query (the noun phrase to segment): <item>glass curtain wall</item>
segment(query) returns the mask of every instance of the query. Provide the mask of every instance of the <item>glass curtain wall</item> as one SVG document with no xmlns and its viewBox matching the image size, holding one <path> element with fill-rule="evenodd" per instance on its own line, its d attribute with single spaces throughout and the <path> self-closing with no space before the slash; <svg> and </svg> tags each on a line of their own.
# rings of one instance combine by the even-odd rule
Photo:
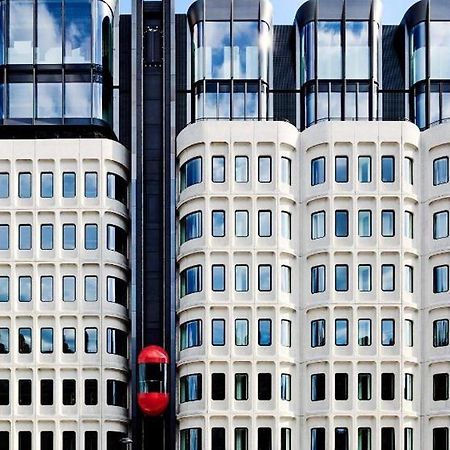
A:
<svg viewBox="0 0 450 450">
<path fill-rule="evenodd" d="M 302 113 L 301 128 L 303 129 L 323 120 L 374 120 L 378 114 L 377 96 L 378 84 L 378 64 L 379 24 L 368 16 L 367 20 L 323 20 L 319 18 L 302 24 L 302 14 L 298 13 L 300 44 L 299 65 Z"/>
<path fill-rule="evenodd" d="M 70 124 L 112 123 L 112 31 L 113 13 L 107 3 L 100 0 L 18 0 L 10 1 L 0 0 L 0 54 L 1 64 L 6 65 L 5 78 L 0 82 L 1 110 L 1 118 L 9 120 L 13 123 Z"/>
<path fill-rule="evenodd" d="M 271 37 L 270 26 L 262 20 L 246 21 L 230 21 L 200 21 L 192 26 L 192 72 L 194 99 L 193 103 L 194 107 L 193 120 L 209 119 L 240 120 L 254 120 L 267 118 L 267 97 L 269 74 L 269 60 Z"/>
</svg>

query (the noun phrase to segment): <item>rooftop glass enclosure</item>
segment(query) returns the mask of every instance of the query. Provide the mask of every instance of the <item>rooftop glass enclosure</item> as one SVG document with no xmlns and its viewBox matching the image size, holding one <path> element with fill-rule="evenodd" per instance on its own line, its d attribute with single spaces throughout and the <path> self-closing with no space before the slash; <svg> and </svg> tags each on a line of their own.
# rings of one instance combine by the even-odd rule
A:
<svg viewBox="0 0 450 450">
<path fill-rule="evenodd" d="M 296 16 L 297 30 L 297 54 L 298 86 L 301 91 L 301 106 L 299 127 L 303 129 L 322 120 L 372 120 L 378 117 L 379 62 L 381 6 L 380 0 L 310 0 L 301 6 Z"/>
<path fill-rule="evenodd" d="M 450 120 L 450 11 L 448 7 L 448 0 L 422 0 L 411 7 L 406 14 L 402 23 L 405 39 L 406 89 L 410 89 L 410 117 L 422 130 L 434 124 Z"/>
<path fill-rule="evenodd" d="M 112 29 L 115 0 L 0 0 L 0 63 L 1 67 L 0 80 L 0 118 L 4 124 L 22 125 L 37 124 L 112 125 Z"/>
<path fill-rule="evenodd" d="M 192 121 L 203 119 L 263 119 L 267 117 L 267 105 L 268 97 L 271 45 L 271 27 L 272 11 L 270 3 L 266 0 L 217 0 L 206 2 L 199 0 L 190 7 L 188 14 L 192 44 L 191 73 L 192 97 Z"/>
</svg>

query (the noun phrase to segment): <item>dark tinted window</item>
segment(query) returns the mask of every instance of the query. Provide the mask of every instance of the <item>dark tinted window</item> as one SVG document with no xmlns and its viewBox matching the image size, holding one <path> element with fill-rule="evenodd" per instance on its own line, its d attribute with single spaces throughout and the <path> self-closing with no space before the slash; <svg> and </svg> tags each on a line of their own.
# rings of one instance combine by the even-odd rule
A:
<svg viewBox="0 0 450 450">
<path fill-rule="evenodd" d="M 338 400 L 348 400 L 348 374 L 346 373 L 335 373 L 335 399 Z"/>
<path fill-rule="evenodd" d="M 125 408 L 127 407 L 127 384 L 123 382 L 115 380 L 107 380 L 107 404 L 110 405 L 117 406 Z"/>
<path fill-rule="evenodd" d="M 64 405 L 75 405 L 76 403 L 76 380 L 69 379 L 71 380 L 63 380 L 62 388 L 63 404 Z"/>
<path fill-rule="evenodd" d="M 18 381 L 18 386 L 19 402 L 18 400 L 19 405 L 31 405 L 32 389 L 32 384 L 31 380 L 23 380 L 23 379 Z"/>
<path fill-rule="evenodd" d="M 225 398 L 225 374 L 223 373 L 213 373 L 211 376 L 211 394 L 212 400 L 224 400 Z"/>
<path fill-rule="evenodd" d="M 258 376 L 258 400 L 271 400 L 272 382 L 272 375 L 269 373 L 259 373 Z"/>
<path fill-rule="evenodd" d="M 391 373 L 383 373 L 381 376 L 381 396 L 382 400 L 394 400 L 395 394 L 395 375 Z"/>
<path fill-rule="evenodd" d="M 40 384 L 41 386 L 41 390 L 40 394 L 41 396 L 41 405 L 53 405 L 53 380 L 51 379 L 43 379 Z"/>
<path fill-rule="evenodd" d="M 97 405 L 98 403 L 98 383 L 96 379 L 86 379 L 84 383 L 85 387 L 85 405 Z"/>
</svg>

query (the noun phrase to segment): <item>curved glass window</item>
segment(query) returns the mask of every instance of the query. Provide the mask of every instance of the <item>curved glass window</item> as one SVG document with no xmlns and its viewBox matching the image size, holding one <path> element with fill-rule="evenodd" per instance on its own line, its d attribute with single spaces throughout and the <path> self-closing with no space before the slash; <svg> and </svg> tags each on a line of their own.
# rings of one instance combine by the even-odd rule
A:
<svg viewBox="0 0 450 450">
<path fill-rule="evenodd" d="M 317 23 L 318 59 L 318 78 L 327 79 L 340 79 L 342 76 L 342 59 L 341 36 L 341 22 L 328 22 L 322 21 Z"/>
<path fill-rule="evenodd" d="M 126 231 L 121 228 L 121 227 L 113 225 L 107 225 L 107 249 L 113 251 L 118 252 L 127 257 L 127 241 L 128 239 Z"/>
<path fill-rule="evenodd" d="M 127 183 L 125 179 L 118 175 L 113 173 L 107 173 L 107 197 L 111 199 L 117 200 L 127 206 Z"/>
<path fill-rule="evenodd" d="M 202 236 L 202 215 L 201 211 L 197 211 L 189 214 L 183 217 L 180 221 L 180 245 L 192 239 L 198 238 Z"/>
<path fill-rule="evenodd" d="M 180 325 L 180 351 L 188 348 L 197 347 L 202 345 L 202 324 L 201 320 L 193 320 L 184 323 Z"/>
<path fill-rule="evenodd" d="M 414 84 L 418 81 L 422 80 L 426 78 L 426 26 L 425 22 L 422 22 L 413 27 L 410 33 L 410 85 Z"/>
<path fill-rule="evenodd" d="M 425 128 L 427 122 L 426 119 L 426 93 L 425 84 L 420 84 L 415 91 L 415 99 L 414 97 L 415 105 L 415 121 L 416 125 L 420 128 Z"/>
<path fill-rule="evenodd" d="M 195 24 L 193 28 L 192 37 L 193 37 L 192 41 L 194 64 L 194 82 L 204 78 L 203 65 L 204 45 L 203 34 L 204 22 L 200 22 Z"/>
<path fill-rule="evenodd" d="M 180 192 L 188 187 L 202 182 L 202 161 L 201 157 L 197 157 L 188 161 L 181 166 L 180 171 Z"/>
<path fill-rule="evenodd" d="M 205 71 L 204 76 L 209 79 L 229 79 L 231 76 L 231 43 L 230 22 L 216 22 L 210 21 L 204 23 L 204 33 L 205 37 L 204 46 Z"/>
<path fill-rule="evenodd" d="M 370 58 L 369 35 L 369 23 L 354 21 L 345 23 L 346 31 L 346 51 L 345 55 L 346 61 L 346 78 L 351 79 L 370 79 Z"/>
<path fill-rule="evenodd" d="M 65 47 L 65 54 L 64 61 L 66 64 L 81 63 L 91 63 L 91 47 L 92 25 L 91 2 L 88 0 L 66 0 L 64 7 L 64 25 L 65 31 L 64 35 Z"/>
<path fill-rule="evenodd" d="M 300 63 L 301 81 L 302 84 L 314 78 L 315 56 L 315 22 L 310 22 L 303 27 L 301 35 L 301 59 Z"/>
<path fill-rule="evenodd" d="M 38 64 L 62 64 L 62 0 L 38 0 L 37 7 L 37 51 L 36 56 Z"/>
<path fill-rule="evenodd" d="M 450 79 L 450 28 L 448 22 L 438 22 L 434 21 L 430 23 L 430 77 L 433 79 Z"/>
<path fill-rule="evenodd" d="M 249 79 L 255 79 L 259 78 L 259 43 L 260 39 L 259 35 L 258 22 L 254 21 L 255 22 L 233 22 L 233 74 L 234 78 Z"/>
<path fill-rule="evenodd" d="M 180 378 L 180 403 L 199 400 L 202 398 L 202 374 L 193 374 L 181 377 Z"/>
<path fill-rule="evenodd" d="M 188 268 L 184 270 L 180 273 L 180 298 L 185 296 L 196 292 L 200 292 L 202 288 L 202 266 L 194 266 Z"/>
<path fill-rule="evenodd" d="M 112 354 L 118 355 L 126 358 L 128 353 L 127 344 L 127 333 L 121 330 L 112 328 L 107 328 L 107 353 Z"/>
</svg>

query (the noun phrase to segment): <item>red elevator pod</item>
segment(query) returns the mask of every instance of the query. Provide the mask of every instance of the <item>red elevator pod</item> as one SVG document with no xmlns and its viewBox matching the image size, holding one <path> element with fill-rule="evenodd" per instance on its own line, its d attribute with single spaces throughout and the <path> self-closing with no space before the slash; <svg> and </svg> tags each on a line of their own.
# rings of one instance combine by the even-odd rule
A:
<svg viewBox="0 0 450 450">
<path fill-rule="evenodd" d="M 143 414 L 150 416 L 158 416 L 163 414 L 167 408 L 169 403 L 169 396 L 167 386 L 167 378 L 169 359 L 167 352 L 161 347 L 152 345 L 144 348 L 140 353 L 138 357 L 139 382 L 138 391 L 138 404 Z"/>
</svg>

